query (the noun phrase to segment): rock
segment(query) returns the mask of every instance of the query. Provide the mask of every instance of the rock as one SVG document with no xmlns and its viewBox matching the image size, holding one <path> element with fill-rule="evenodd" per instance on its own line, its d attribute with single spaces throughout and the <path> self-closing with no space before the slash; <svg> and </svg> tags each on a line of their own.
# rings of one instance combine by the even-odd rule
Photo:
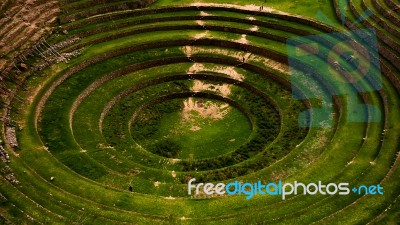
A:
<svg viewBox="0 0 400 225">
<path fill-rule="evenodd" d="M 27 70 L 28 68 L 28 66 L 26 64 L 22 63 L 20 63 L 19 66 L 20 69 L 23 70 Z"/>
<path fill-rule="evenodd" d="M 7 127 L 6 130 L 6 137 L 12 148 L 13 147 L 18 147 L 18 144 L 16 136 L 16 132 L 14 127 Z"/>
</svg>

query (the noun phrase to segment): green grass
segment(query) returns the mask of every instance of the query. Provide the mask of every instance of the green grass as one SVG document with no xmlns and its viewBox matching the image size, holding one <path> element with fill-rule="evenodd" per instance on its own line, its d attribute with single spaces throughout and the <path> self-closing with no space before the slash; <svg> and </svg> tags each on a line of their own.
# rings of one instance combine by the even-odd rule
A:
<svg viewBox="0 0 400 225">
<path fill-rule="evenodd" d="M 20 147 L 15 153 L 8 148 L 12 162 L 7 164 L 21 183 L 14 186 L 5 180 L 4 163 L 0 162 L 0 224 L 7 221 L 17 224 L 122 224 L 331 224 L 365 224 L 376 218 L 381 223 L 394 224 L 398 218 L 399 170 L 397 166 L 400 129 L 399 98 L 398 91 L 387 78 L 383 77 L 384 98 L 377 92 L 365 93 L 367 102 L 378 107 L 385 117 L 383 121 L 376 123 L 349 123 L 346 119 L 353 108 L 344 95 L 338 96 L 340 107 L 334 109 L 332 128 L 299 128 L 298 115 L 307 108 L 292 96 L 288 69 L 258 54 L 247 55 L 248 49 L 234 49 L 227 46 L 192 46 L 193 54 L 185 54 L 183 46 L 161 47 L 129 52 L 109 58 L 78 71 L 54 88 L 40 114 L 37 130 L 35 125 L 39 102 L 52 85 L 65 73 L 82 63 L 102 54 L 123 48 L 154 42 L 192 38 L 205 32 L 201 29 L 177 30 L 141 33 L 86 46 L 81 56 L 36 73 L 26 81 L 27 89 L 16 92 L 23 101 L 13 100 L 12 105 L 19 113 L 10 112 L 11 117 L 18 126 L 17 136 Z M 247 182 L 282 180 L 286 182 L 348 182 L 354 185 L 382 183 L 386 193 L 381 196 L 333 196 L 325 195 L 291 196 L 283 202 L 279 196 L 256 196 L 248 202 L 243 196 L 217 197 L 188 197 L 186 182 L 192 176 L 199 182 L 228 182 L 236 180 Z M 161 101 L 154 105 L 145 106 L 163 96 L 192 92 L 195 75 L 186 75 L 177 79 L 168 80 L 171 76 L 184 75 L 197 64 L 203 65 L 199 72 L 207 73 L 207 78 L 198 78 L 203 82 L 214 84 L 228 83 L 233 71 L 242 77 L 242 82 L 231 83 L 229 98 L 244 109 L 231 105 L 227 114 L 221 119 L 204 118 L 195 112 L 188 113 L 193 120 L 183 120 L 183 103 L 187 97 Z M 333 21 L 337 21 L 332 6 L 324 2 L 295 2 L 275 1 L 221 1 L 217 3 L 266 5 L 293 14 L 314 18 L 317 9 L 321 10 Z M 109 30 L 81 39 L 83 45 L 119 32 L 154 26 L 195 24 L 195 21 L 176 21 L 123 27 L 117 30 Z M 124 73 L 110 79 L 104 79 L 111 72 L 140 63 L 169 58 L 184 58 L 184 62 L 153 66 Z M 71 31 L 75 34 L 102 26 L 154 17 L 167 17 L 181 15 L 199 15 L 198 11 L 190 11 L 141 16 L 82 27 Z M 274 41 L 247 34 L 249 44 L 286 55 L 286 43 Z M 256 15 L 254 19 L 282 24 L 317 34 L 322 32 L 312 26 Z M 209 30 L 207 38 L 235 41 L 241 39 L 241 34 Z M 253 28 L 248 24 L 205 20 L 205 24 L 248 29 Z M 195 64 L 192 60 L 199 56 L 216 58 L 237 63 L 236 67 L 213 61 Z M 249 18 L 249 14 L 217 10 L 206 13 L 228 17 Z M 289 32 L 260 27 L 258 31 L 287 38 L 297 36 Z M 170 1 L 158 0 L 151 8 L 193 3 L 188 1 Z M 219 105 L 223 100 L 195 96 L 195 100 L 204 99 Z M 88 94 L 79 104 L 73 114 L 71 110 L 78 97 Z M 311 108 L 319 108 L 321 103 L 320 99 L 310 99 Z M 272 73 L 286 82 L 281 84 L 265 74 Z M 222 95 L 216 90 L 205 90 L 204 94 Z M 86 89 L 96 82 L 101 82 L 100 86 L 92 90 Z M 250 57 L 244 65 L 240 64 L 243 56 Z M 368 82 L 361 82 L 361 86 L 370 86 Z M 320 87 L 322 95 L 330 96 Z M 102 128 L 98 126 L 103 115 Z M 331 75 L 339 78 L 338 72 Z M 128 189 L 131 184 L 133 192 Z"/>
<path fill-rule="evenodd" d="M 222 4 L 241 5 L 245 6 L 250 5 L 269 7 L 273 8 L 273 9 L 289 13 L 295 15 L 300 15 L 318 20 L 317 13 L 319 10 L 326 15 L 326 17 L 331 19 L 332 23 L 340 27 L 340 22 L 336 18 L 334 11 L 333 5 L 329 2 L 321 1 L 320 0 L 312 2 L 313 1 L 305 1 L 300 3 L 286 0 L 281 1 L 279 0 L 270 0 L 266 2 L 263 0 L 237 1 L 239 0 L 231 1 L 223 0 L 216 2 L 214 1 L 202 0 L 197 3 L 213 3 Z M 193 1 L 183 0 L 177 0 L 173 1 L 165 0 L 159 0 L 154 4 L 150 6 L 153 8 L 167 6 L 182 5 L 193 4 Z M 326 22 L 325 20 L 320 22 Z"/>
<path fill-rule="evenodd" d="M 203 118 L 198 112 L 192 111 L 187 113 L 180 111 L 167 114 L 163 116 L 157 127 L 157 131 L 151 139 L 147 141 L 138 141 L 143 147 L 150 146 L 155 139 L 157 142 L 170 141 L 177 144 L 180 148 L 180 150 L 177 157 L 183 159 L 193 159 L 212 158 L 227 153 L 236 149 L 245 142 L 251 133 L 251 126 L 245 115 L 237 109 L 233 107 L 228 107 L 229 112 L 220 119 L 215 119 L 208 117 Z M 214 102 L 219 106 L 223 103 Z M 183 114 L 188 115 L 186 120 Z M 213 101 L 207 101 L 205 102 L 213 103 Z M 229 129 L 229 133 L 225 132 Z M 194 99 L 196 102 L 198 99 Z"/>
</svg>

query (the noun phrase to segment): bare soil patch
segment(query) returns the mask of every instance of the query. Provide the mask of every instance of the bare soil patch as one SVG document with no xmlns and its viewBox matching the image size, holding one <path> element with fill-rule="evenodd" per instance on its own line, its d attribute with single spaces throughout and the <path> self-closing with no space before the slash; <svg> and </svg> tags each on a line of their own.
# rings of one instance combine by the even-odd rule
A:
<svg viewBox="0 0 400 225">
<path fill-rule="evenodd" d="M 222 104 L 215 103 L 211 101 L 205 101 L 201 104 L 197 104 L 200 103 L 192 98 L 190 98 L 184 101 L 183 118 L 185 120 L 190 120 L 188 121 L 194 120 L 193 116 L 193 112 L 195 112 L 203 118 L 209 118 L 215 120 L 219 120 L 223 119 L 226 114 L 230 111 L 229 104 L 226 103 Z"/>
</svg>

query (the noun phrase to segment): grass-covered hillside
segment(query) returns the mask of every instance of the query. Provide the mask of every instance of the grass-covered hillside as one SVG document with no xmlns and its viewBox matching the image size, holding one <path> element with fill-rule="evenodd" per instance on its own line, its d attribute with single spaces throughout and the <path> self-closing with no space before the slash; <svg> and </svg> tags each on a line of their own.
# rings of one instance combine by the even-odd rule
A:
<svg viewBox="0 0 400 225">
<path fill-rule="evenodd" d="M 304 0 L 198 1 L 176 0 L 35 0 L 24 1 L 2 0 L 0 4 L 0 69 L 1 117 L 0 170 L 0 224 L 281 224 L 397 224 L 400 219 L 400 94 L 400 19 L 399 2 L 395 0 Z M 208 195 L 202 188 L 198 194 L 188 195 L 188 183 L 194 177 L 197 183 L 263 182 L 342 183 L 349 183 L 350 193 L 346 195 L 332 194 L 291 194 L 283 200 L 281 195 L 255 195 L 248 201 L 245 195 Z M 351 189 L 362 186 L 378 185 L 383 187 L 383 194 L 359 193 Z"/>
</svg>

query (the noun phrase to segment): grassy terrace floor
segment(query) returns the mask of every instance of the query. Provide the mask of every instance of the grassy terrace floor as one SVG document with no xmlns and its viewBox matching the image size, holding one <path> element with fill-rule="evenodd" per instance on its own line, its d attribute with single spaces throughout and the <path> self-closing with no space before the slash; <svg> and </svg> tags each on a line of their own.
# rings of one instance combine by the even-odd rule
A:
<svg viewBox="0 0 400 225">
<path fill-rule="evenodd" d="M 10 162 L 0 161 L 0 224 L 284 224 L 395 224 L 399 219 L 399 184 L 400 104 L 398 80 L 400 75 L 390 56 L 397 53 L 380 39 L 381 63 L 368 65 L 373 74 L 382 73 L 381 88 L 355 97 L 357 103 L 373 105 L 381 114 L 377 122 L 351 122 L 351 118 L 366 118 L 374 116 L 372 111 L 365 110 L 357 111 L 354 104 L 345 93 L 350 90 L 376 88 L 376 81 L 364 80 L 356 85 L 340 85 L 316 80 L 292 86 L 293 71 L 289 66 L 289 38 L 345 31 L 335 11 L 335 2 L 309 1 L 219 1 L 217 5 L 210 1 L 200 1 L 195 5 L 190 1 L 143 1 L 140 6 L 131 1 L 66 1 L 60 1 L 61 19 L 48 40 L 51 46 L 70 41 L 53 53 L 48 53 L 46 60 L 71 52 L 80 53 L 65 62 L 52 62 L 42 70 L 33 71 L 34 66 L 47 61 L 39 56 L 27 58 L 29 69 L 15 74 L 25 86 L 8 83 L 10 106 L 3 109 L 5 117 L 11 122 L 2 122 L 2 145 L 9 154 Z M 351 188 L 362 185 L 381 184 L 384 188 L 384 195 L 292 195 L 283 200 L 281 196 L 255 195 L 250 201 L 243 195 L 187 195 L 187 183 L 192 177 L 202 183 L 275 181 L 311 183 L 321 181 L 326 184 L 348 182 Z M 319 56 L 297 68 L 299 72 L 315 65 L 327 65 L 324 56 L 339 57 L 338 51 L 332 51 L 332 46 L 341 41 L 338 36 L 320 38 Z M 298 115 L 311 108 L 310 122 L 331 125 L 304 127 L 298 125 L 307 122 Z M 328 68 L 333 80 L 347 80 L 332 64 Z M 332 120 L 319 118 L 316 109 L 326 107 Z M 350 60 L 338 59 L 339 63 L 346 68 L 355 67 Z M 304 100 L 295 99 L 292 88 L 298 88 Z M 347 42 L 339 47 L 347 51 L 355 51 Z M 14 128 L 18 147 L 12 147 L 14 137 L 9 131 Z M 349 21 L 355 21 L 354 16 L 349 10 L 346 15 Z M 331 99 L 335 96 L 333 105 L 320 99 Z M 356 59 L 365 60 L 366 55 L 358 54 Z M 18 183 L 9 178 L 12 173 Z M 385 49 L 392 53 L 382 54 Z M 304 43 L 313 38 L 299 41 Z"/>
</svg>

